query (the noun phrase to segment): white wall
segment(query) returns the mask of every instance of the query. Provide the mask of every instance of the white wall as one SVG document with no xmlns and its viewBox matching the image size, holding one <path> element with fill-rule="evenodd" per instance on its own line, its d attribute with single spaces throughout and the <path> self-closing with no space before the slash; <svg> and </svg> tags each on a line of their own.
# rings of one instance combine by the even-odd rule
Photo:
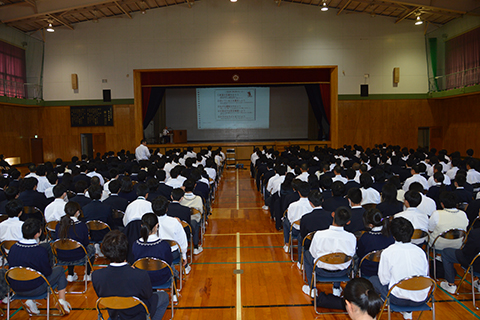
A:
<svg viewBox="0 0 480 320">
<path fill-rule="evenodd" d="M 75 30 L 58 28 L 54 34 L 47 34 L 44 85 L 44 100 L 101 99 L 103 88 L 110 88 L 114 99 L 133 98 L 133 69 L 217 67 L 339 65 L 339 94 L 359 94 L 359 87 L 364 81 L 364 74 L 369 73 L 370 94 L 389 93 L 426 93 L 428 86 L 424 36 L 422 27 L 415 26 L 411 20 L 395 24 L 395 19 L 377 16 L 373 18 L 366 14 L 346 14 L 336 15 L 336 10 L 321 12 L 318 7 L 287 3 L 277 7 L 273 1 L 255 0 L 239 0 L 236 4 L 226 0 L 204 1 L 196 2 L 192 9 L 182 5 L 150 10 L 144 15 L 135 12 L 132 18 L 104 18 L 97 23 L 87 22 L 75 25 Z M 400 67 L 400 82 L 397 88 L 392 85 L 393 67 Z M 78 73 L 79 89 L 76 93 L 71 90 L 71 73 Z M 102 79 L 107 79 L 109 83 L 102 83 Z"/>
</svg>

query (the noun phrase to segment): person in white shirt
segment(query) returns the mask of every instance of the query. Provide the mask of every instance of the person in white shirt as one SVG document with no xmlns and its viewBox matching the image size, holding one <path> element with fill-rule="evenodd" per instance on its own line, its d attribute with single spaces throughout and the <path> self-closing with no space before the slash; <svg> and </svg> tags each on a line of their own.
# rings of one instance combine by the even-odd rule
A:
<svg viewBox="0 0 480 320">
<path fill-rule="evenodd" d="M 145 213 L 152 212 L 152 202 L 145 200 L 148 196 L 149 189 L 146 184 L 138 184 L 136 192 L 138 197 L 137 199 L 133 201 L 127 206 L 123 219 L 124 226 L 127 226 L 130 221 L 136 220 L 140 220 Z"/>
<path fill-rule="evenodd" d="M 411 238 L 415 229 L 409 220 L 400 217 L 392 219 L 390 230 L 396 242 L 385 249 L 381 255 L 378 272 L 378 276 L 373 276 L 369 279 L 378 293 L 385 299 L 388 292 L 391 287 L 398 282 L 403 279 L 414 276 L 428 276 L 429 272 L 429 267 L 426 254 L 423 250 L 411 242 Z M 423 304 L 428 297 L 428 289 L 413 291 L 396 288 L 391 292 L 390 299 L 391 303 L 400 306 L 417 306 Z M 412 314 L 408 312 L 402 313 L 405 319 L 412 319 Z"/>
<path fill-rule="evenodd" d="M 406 179 L 403 186 L 403 189 L 405 192 L 409 190 L 410 183 L 417 182 L 421 183 L 424 189 L 427 190 L 429 189 L 428 182 L 424 177 L 420 175 L 420 172 L 419 165 L 413 165 L 411 171 L 412 176 Z"/>
<path fill-rule="evenodd" d="M 415 182 L 410 185 L 409 190 L 410 191 L 415 191 L 419 193 L 420 193 L 422 199 L 420 203 L 417 207 L 418 210 L 424 213 L 429 217 L 431 216 L 433 212 L 437 209 L 436 204 L 436 203 L 433 199 L 429 197 L 424 194 L 425 191 L 420 183 L 416 182 Z"/>
<path fill-rule="evenodd" d="M 173 188 L 173 189 L 182 187 L 185 180 L 187 180 L 186 178 L 180 175 L 183 166 L 177 165 L 170 171 L 170 178 L 164 183 L 167 185 Z"/>
<path fill-rule="evenodd" d="M 20 241 L 23 237 L 22 230 L 22 226 L 24 222 L 19 219 L 23 212 L 23 204 L 21 200 L 15 199 L 8 202 L 5 208 L 5 210 L 8 216 L 8 219 L 0 223 L 0 243 L 7 240 L 11 240 Z"/>
<path fill-rule="evenodd" d="M 332 179 L 333 182 L 338 181 L 343 182 L 341 183 L 346 184 L 348 181 L 349 180 L 341 175 L 342 171 L 343 171 L 341 166 L 337 165 L 334 168 L 334 172 L 335 176 Z"/>
<path fill-rule="evenodd" d="M 169 217 L 166 213 L 168 209 L 169 202 L 165 197 L 159 196 L 153 201 L 152 206 L 153 212 L 158 218 L 158 230 L 157 228 L 158 235 L 161 239 L 174 240 L 179 245 L 171 247 L 173 258 L 173 260 L 179 258 L 181 253 L 184 267 L 187 274 L 191 271 L 191 266 L 186 266 L 187 262 L 187 255 L 188 243 L 185 231 L 179 219 L 174 217 Z"/>
<path fill-rule="evenodd" d="M 187 179 L 184 183 L 182 187 L 185 193 L 183 197 L 180 202 L 181 205 L 198 210 L 201 213 L 191 214 L 191 220 L 192 234 L 194 245 L 194 254 L 200 254 L 203 250 L 202 246 L 199 244 L 200 240 L 200 227 L 202 216 L 204 212 L 204 208 L 203 201 L 201 197 L 193 193 L 196 183 L 191 179 Z"/>
<path fill-rule="evenodd" d="M 466 182 L 472 185 L 479 183 L 480 183 L 480 172 L 476 171 L 475 169 L 475 165 L 476 163 L 474 159 L 469 159 L 466 164 L 467 171 Z"/>
<path fill-rule="evenodd" d="M 305 162 L 301 164 L 299 168 L 300 168 L 301 174 L 296 177 L 296 179 L 303 180 L 301 181 L 308 182 L 309 173 L 308 172 L 308 164 Z"/>
<path fill-rule="evenodd" d="M 61 185 L 57 185 L 53 188 L 53 192 L 55 200 L 48 205 L 45 209 L 44 213 L 46 222 L 56 221 L 60 221 L 61 217 L 65 216 L 65 206 L 67 202 L 65 200 L 67 196 L 67 190 L 64 185 L 60 184 Z"/>
<path fill-rule="evenodd" d="M 442 250 L 445 248 L 450 248 L 459 249 L 463 243 L 464 238 L 454 239 L 449 239 L 439 238 L 435 240 L 441 233 L 451 229 L 455 229 L 466 230 L 468 225 L 469 221 L 465 212 L 457 209 L 456 206 L 458 201 L 455 193 L 446 191 L 440 194 L 440 202 L 443 210 L 434 211 L 429 220 L 429 232 L 431 232 L 429 240 L 429 246 L 432 247 L 434 240 L 436 250 Z"/>
<path fill-rule="evenodd" d="M 308 199 L 308 196 L 310 192 L 310 185 L 306 182 L 300 181 L 297 187 L 297 191 L 300 197 L 299 200 L 292 203 L 288 206 L 285 218 L 283 220 L 284 246 L 284 250 L 287 254 L 289 251 L 289 245 L 290 229 L 292 229 L 292 242 L 295 237 L 298 241 L 298 247 L 300 251 L 301 246 L 300 225 L 293 224 L 294 222 L 300 220 L 303 215 L 310 213 L 313 209 Z M 300 253 L 298 256 L 298 261 L 300 261 Z M 293 225 L 293 228 L 290 227 Z"/>
<path fill-rule="evenodd" d="M 136 148 L 135 152 L 135 156 L 137 161 L 143 160 L 147 160 L 150 158 L 150 154 L 149 150 L 147 146 L 147 143 L 145 139 L 142 139 L 139 146 Z"/>
<path fill-rule="evenodd" d="M 350 209 L 346 207 L 340 207 L 332 214 L 333 220 L 332 225 L 327 229 L 316 232 L 312 240 L 309 250 L 306 250 L 304 254 L 304 266 L 308 284 L 315 286 L 312 282 L 312 275 L 314 263 L 318 258 L 327 254 L 339 252 L 343 253 L 353 258 L 356 250 L 357 241 L 355 236 L 351 233 L 344 230 L 344 226 L 348 223 L 351 217 Z M 316 272 L 317 276 L 334 278 L 345 276 L 350 270 L 352 260 L 341 264 L 327 264 L 319 261 L 316 268 Z M 342 290 L 340 286 L 340 282 L 334 282 L 333 287 L 333 294 L 339 298 Z M 312 291 L 310 285 L 304 285 L 301 290 L 307 295 L 312 296 Z"/>
<path fill-rule="evenodd" d="M 370 204 L 378 204 L 381 202 L 381 198 L 380 194 L 377 190 L 372 187 L 373 185 L 373 180 L 371 176 L 368 172 L 366 172 L 361 174 L 360 179 L 360 183 L 361 187 L 360 189 L 362 193 L 362 200 L 361 205 Z"/>
<path fill-rule="evenodd" d="M 459 169 L 459 166 L 461 162 L 461 159 L 457 157 L 453 157 L 452 160 L 451 165 L 452 163 L 452 168 L 447 171 L 446 174 L 450 179 L 451 181 L 455 179 L 456 174 Z"/>
<path fill-rule="evenodd" d="M 38 182 L 37 186 L 37 190 L 38 192 L 45 193 L 45 190 L 51 187 L 52 187 L 46 176 L 46 169 L 45 165 L 39 165 L 36 170 Z"/>
<path fill-rule="evenodd" d="M 442 172 L 442 166 L 441 164 L 437 164 L 433 166 L 433 174 L 435 174 L 437 172 Z M 444 185 L 449 185 L 451 184 L 451 180 L 448 175 L 444 175 L 444 180 L 442 181 Z M 431 187 L 436 184 L 435 183 L 434 176 L 430 176 L 427 182 L 428 182 L 429 187 Z"/>
<path fill-rule="evenodd" d="M 93 164 L 89 164 L 88 168 L 89 172 L 87 174 L 88 177 L 93 178 L 94 176 L 98 177 L 99 181 L 101 186 L 104 186 L 105 182 L 104 178 L 103 177 L 100 173 L 97 172 L 97 167 Z"/>
<path fill-rule="evenodd" d="M 423 231 L 428 232 L 428 223 L 429 225 L 428 215 L 425 213 L 420 211 L 417 207 L 422 200 L 420 193 L 416 191 L 407 191 L 405 195 L 404 205 L 407 209 L 394 215 L 394 218 L 402 217 L 408 220 L 412 223 L 414 229 L 419 229 Z M 419 245 L 423 244 L 427 238 L 423 238 L 421 239 L 416 239 L 412 240 L 412 243 Z"/>
</svg>

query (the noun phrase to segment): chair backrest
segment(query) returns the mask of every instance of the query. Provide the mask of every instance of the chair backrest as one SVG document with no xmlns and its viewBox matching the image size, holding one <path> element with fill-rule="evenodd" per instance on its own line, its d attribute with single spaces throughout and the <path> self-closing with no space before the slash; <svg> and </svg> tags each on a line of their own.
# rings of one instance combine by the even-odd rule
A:
<svg viewBox="0 0 480 320">
<path fill-rule="evenodd" d="M 86 251 L 83 245 L 79 242 L 75 240 L 71 239 L 59 239 L 54 242 L 51 245 L 54 252 L 57 250 L 73 250 L 78 248 L 82 248 Z"/>
<path fill-rule="evenodd" d="M 4 214 L 1 214 L 0 217 L 0 222 L 2 222 L 8 219 L 9 218 L 8 215 Z"/>
<path fill-rule="evenodd" d="M 309 233 L 303 238 L 302 242 L 302 246 L 305 247 L 305 241 L 307 240 L 312 241 L 313 237 L 316 232 L 317 231 L 313 231 Z"/>
<path fill-rule="evenodd" d="M 3 241 L 2 241 L 0 245 L 2 249 L 3 252 L 6 248 L 6 250 L 10 250 L 11 247 L 16 243 L 18 242 L 15 240 L 5 240 Z"/>
<path fill-rule="evenodd" d="M 423 230 L 419 229 L 415 229 L 411 239 L 421 239 L 429 236 L 427 232 Z"/>
<path fill-rule="evenodd" d="M 56 221 L 51 221 L 47 223 L 45 227 L 47 231 L 54 232 L 58 223 L 60 222 L 58 221 L 54 220 Z"/>
<path fill-rule="evenodd" d="M 31 268 L 27 267 L 12 267 L 6 271 L 5 276 L 8 285 L 10 286 L 9 279 L 19 281 L 28 281 L 40 278 L 42 277 L 49 287 L 50 285 L 48 281 L 42 273 Z"/>
<path fill-rule="evenodd" d="M 198 208 L 193 208 L 192 206 L 191 211 L 191 215 L 197 214 L 201 214 L 200 210 L 196 209 Z"/>
<path fill-rule="evenodd" d="M 122 219 L 124 215 L 124 212 L 120 210 L 116 209 L 115 208 L 112 212 L 112 218 L 117 219 Z"/>
<path fill-rule="evenodd" d="M 110 226 L 106 223 L 102 221 L 98 220 L 92 220 L 87 222 L 86 223 L 86 224 L 89 230 L 92 231 L 97 231 L 104 230 L 106 229 L 111 230 Z"/>
<path fill-rule="evenodd" d="M 149 271 L 158 271 L 167 268 L 169 268 L 173 276 L 173 271 L 168 263 L 163 260 L 151 257 L 147 257 L 145 258 L 141 258 L 134 262 L 133 267 L 144 270 Z"/>
<path fill-rule="evenodd" d="M 382 253 L 384 249 L 380 249 L 382 250 L 375 250 L 368 253 L 361 259 L 359 263 L 358 272 L 360 272 L 361 267 L 364 260 L 366 260 L 379 263 L 378 262 L 380 261 L 381 253 Z"/>
<path fill-rule="evenodd" d="M 429 295 L 435 290 L 436 285 L 435 281 L 431 278 L 426 276 L 415 276 L 407 278 L 401 280 L 394 285 L 390 290 L 390 291 L 395 287 L 397 287 L 406 290 L 415 291 L 424 290 L 430 288 Z"/>
<path fill-rule="evenodd" d="M 171 248 L 172 247 L 177 246 L 178 250 L 180 254 L 180 257 L 182 257 L 182 251 L 180 245 L 174 240 L 166 239 L 162 241 L 167 241 Z"/>
<path fill-rule="evenodd" d="M 138 305 L 142 305 L 146 312 L 146 319 L 150 319 L 150 314 L 148 308 L 143 301 L 136 297 L 124 297 L 112 296 L 110 297 L 102 297 L 98 299 L 96 303 L 96 307 L 99 317 L 99 318 L 103 319 L 103 316 L 101 314 L 100 305 L 103 305 L 105 308 L 119 310 L 132 308 Z"/>
<path fill-rule="evenodd" d="M 181 220 L 180 222 L 181 222 L 183 228 L 189 227 L 188 228 L 190 232 L 191 235 L 192 233 L 192 229 L 190 225 L 185 221 Z"/>
<path fill-rule="evenodd" d="M 352 260 L 352 257 L 345 254 L 345 253 L 340 252 L 336 252 L 334 253 L 326 254 L 318 258 L 317 261 L 320 261 L 327 264 L 342 264 L 348 262 Z"/>
<path fill-rule="evenodd" d="M 453 240 L 462 238 L 464 239 L 466 238 L 466 234 L 465 230 L 458 229 L 454 228 L 456 229 L 450 229 L 441 233 L 441 234 L 436 237 L 432 245 L 433 248 L 435 244 L 438 239 L 441 238 L 449 240 Z"/>
<path fill-rule="evenodd" d="M 480 220 L 480 216 L 477 215 L 477 216 L 471 224 L 470 228 L 469 228 L 465 237 L 464 243 L 466 243 L 468 237 L 470 233 L 474 227 L 475 223 L 479 220 Z"/>
</svg>

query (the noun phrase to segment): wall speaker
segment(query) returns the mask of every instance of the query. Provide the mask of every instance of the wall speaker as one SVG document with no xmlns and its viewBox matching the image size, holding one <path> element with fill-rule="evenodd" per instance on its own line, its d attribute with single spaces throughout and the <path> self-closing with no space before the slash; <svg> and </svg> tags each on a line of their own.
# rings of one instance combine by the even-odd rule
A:
<svg viewBox="0 0 480 320">
<path fill-rule="evenodd" d="M 111 89 L 104 89 L 103 92 L 103 102 L 111 102 Z"/>
<path fill-rule="evenodd" d="M 368 84 L 363 84 L 361 85 L 360 86 L 360 92 L 362 97 L 368 97 L 369 95 Z"/>
<path fill-rule="evenodd" d="M 398 84 L 399 83 L 400 73 L 400 69 L 399 67 L 395 67 L 393 71 L 393 82 L 394 84 Z"/>
<path fill-rule="evenodd" d="M 71 74 L 72 89 L 74 90 L 78 90 L 78 78 L 77 74 Z"/>
</svg>

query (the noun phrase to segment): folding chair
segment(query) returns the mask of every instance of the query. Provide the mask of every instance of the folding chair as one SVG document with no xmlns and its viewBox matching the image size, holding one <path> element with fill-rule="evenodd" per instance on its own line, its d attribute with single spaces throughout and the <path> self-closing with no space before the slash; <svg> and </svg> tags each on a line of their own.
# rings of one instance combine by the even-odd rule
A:
<svg viewBox="0 0 480 320">
<path fill-rule="evenodd" d="M 143 301 L 136 297 L 126 297 L 112 296 L 110 297 L 102 297 L 97 300 L 96 304 L 96 308 L 98 315 L 98 320 L 104 320 L 101 310 L 100 305 L 102 305 L 108 309 L 120 310 L 132 308 L 138 305 L 142 305 L 145 310 L 146 314 L 146 320 L 150 320 L 150 314 L 147 306 Z"/>
<path fill-rule="evenodd" d="M 463 238 L 462 239 L 462 243 L 466 238 L 466 233 L 464 230 L 458 229 L 450 229 L 448 230 L 443 232 L 435 238 L 433 243 L 432 244 L 431 249 L 432 247 L 432 254 L 431 259 L 433 259 L 434 275 L 434 279 L 436 279 L 436 266 L 435 259 L 437 254 L 441 254 L 442 250 L 437 250 L 435 249 L 435 245 L 438 239 L 442 238 L 446 240 L 455 240 Z"/>
<path fill-rule="evenodd" d="M 49 221 L 45 226 L 45 232 L 48 241 L 52 241 L 54 240 L 54 236 L 57 224 L 60 222 L 58 221 Z"/>
<path fill-rule="evenodd" d="M 357 275 L 368 279 L 369 277 L 362 275 L 361 274 L 361 268 L 362 264 L 365 260 L 373 262 L 379 263 L 381 255 L 384 249 L 380 249 L 382 250 L 378 250 L 372 251 L 366 254 L 360 261 L 358 266 Z"/>
<path fill-rule="evenodd" d="M 471 225 L 466 234 L 462 247 L 463 249 L 463 247 L 467 241 L 468 237 L 470 233 L 474 228 L 475 223 L 480 220 L 480 216 L 477 216 L 471 224 Z"/>
<path fill-rule="evenodd" d="M 305 245 L 306 240 L 308 240 L 311 242 L 316 231 L 311 231 L 313 232 L 308 233 L 302 241 L 302 248 L 301 257 L 302 275 L 303 279 L 305 283 L 307 282 L 306 279 L 304 263 L 304 259 Z"/>
<path fill-rule="evenodd" d="M 204 217 L 202 213 L 198 209 L 194 208 L 190 208 L 191 214 L 192 215 L 196 214 L 200 214 L 201 215 L 200 226 L 199 243 L 203 246 L 204 228 L 203 224 L 204 222 Z M 193 232 L 192 235 L 193 237 Z"/>
<path fill-rule="evenodd" d="M 172 247 L 177 246 L 179 253 L 179 258 L 175 259 L 172 263 L 172 266 L 178 265 L 179 266 L 180 280 L 180 286 L 179 291 L 181 291 L 183 287 L 183 276 L 184 272 L 183 259 L 183 255 L 180 247 L 177 242 L 173 240 L 164 240 L 167 241 L 170 245 Z"/>
<path fill-rule="evenodd" d="M 294 226 L 295 225 L 297 225 L 300 229 L 300 220 L 302 219 L 298 219 L 292 223 L 290 227 L 289 238 L 289 246 L 291 258 L 292 263 L 293 262 L 295 262 L 294 258 L 293 247 L 293 239 L 292 234 Z M 299 252 L 297 252 L 297 255 L 301 253 Z"/>
<path fill-rule="evenodd" d="M 50 315 L 55 316 L 61 316 L 65 315 L 65 311 L 64 311 L 54 290 L 57 286 L 56 284 L 52 287 L 47 279 L 43 274 L 33 269 L 26 267 L 14 267 L 6 271 L 5 277 L 7 284 L 9 288 L 7 295 L 7 319 L 10 319 L 10 300 L 20 300 L 25 310 L 28 312 L 28 307 L 27 309 L 23 301 L 24 300 L 35 300 L 46 299 L 47 309 L 47 314 L 39 314 L 35 316 L 46 316 L 48 320 L 50 317 Z M 15 293 L 15 289 L 11 288 L 10 280 L 21 281 L 26 281 L 38 279 L 38 278 L 42 278 L 45 282 L 47 286 L 46 292 L 40 295 L 36 296 L 25 296 Z M 54 305 L 58 306 L 59 313 L 50 314 L 50 295 L 52 295 L 54 299 Z M 14 290 L 14 295 L 10 297 L 10 289 Z M 29 313 L 29 316 L 34 316 L 33 315 Z"/>
<path fill-rule="evenodd" d="M 0 217 L 0 222 L 2 222 L 8 219 L 9 218 L 8 215 L 4 214 L 1 214 Z"/>
<path fill-rule="evenodd" d="M 96 244 L 101 244 L 102 242 L 102 240 L 98 241 L 94 240 L 92 240 L 92 231 L 98 232 L 99 231 L 106 230 L 111 231 L 111 230 L 110 226 L 106 223 L 102 221 L 98 220 L 92 220 L 86 222 L 87 228 L 89 229 L 90 239 L 91 239 L 90 242 Z"/>
<path fill-rule="evenodd" d="M 391 312 L 410 312 L 419 311 L 421 312 L 417 320 L 421 317 L 423 311 L 432 311 L 432 319 L 435 320 L 435 316 L 434 293 L 436 287 L 436 283 L 432 278 L 424 276 L 413 276 L 401 280 L 391 287 L 388 292 L 382 308 L 376 319 L 380 320 L 386 305 L 388 308 L 388 319 L 391 320 Z M 405 307 L 401 306 L 397 306 L 391 303 L 390 300 L 391 293 L 394 288 L 398 288 L 406 290 L 416 291 L 429 289 L 427 301 L 421 305 L 412 307 L 412 306 Z M 428 303 L 430 300 L 431 306 Z"/>
<path fill-rule="evenodd" d="M 475 272 L 473 268 L 473 266 L 475 262 L 480 255 L 480 253 L 475 256 L 475 257 L 470 264 L 466 269 L 462 267 L 465 271 L 463 276 L 459 284 L 455 293 L 456 294 L 467 294 L 465 293 L 460 293 L 459 291 L 463 282 L 464 282 L 469 272 L 471 275 L 471 283 L 470 281 L 472 297 L 473 305 L 478 311 L 479 307 L 476 306 L 476 300 L 474 282 L 474 277 L 480 277 L 480 272 Z"/>
<path fill-rule="evenodd" d="M 56 259 L 56 265 L 61 266 L 85 266 L 85 276 L 87 273 L 87 268 L 89 265 L 93 272 L 93 267 L 90 262 L 86 248 L 79 242 L 72 239 L 59 239 L 52 243 L 52 250 L 54 255 Z M 72 264 L 68 261 L 64 261 L 59 259 L 58 254 L 58 250 L 65 251 L 69 251 L 78 249 L 81 248 L 85 254 L 85 262 L 81 261 L 77 264 Z M 77 294 L 83 294 L 87 292 L 88 281 L 86 276 L 84 281 L 85 285 L 85 288 L 83 292 L 75 291 L 71 291 L 66 293 Z"/>
<path fill-rule="evenodd" d="M 170 289 L 171 295 L 171 305 L 172 319 L 174 315 L 174 296 L 176 296 L 176 288 L 174 278 L 173 270 L 170 265 L 166 262 L 156 258 L 148 257 L 146 258 L 141 258 L 134 262 L 133 267 L 144 270 L 149 271 L 159 271 L 168 268 L 170 272 L 170 277 L 168 281 L 161 285 L 153 286 L 153 289 L 158 290 Z"/>
<path fill-rule="evenodd" d="M 310 287 L 314 289 L 316 288 L 316 283 L 319 282 L 325 283 L 342 282 L 347 282 L 351 280 L 352 276 L 351 271 L 347 273 L 347 275 L 339 277 L 317 277 L 316 272 L 317 264 L 319 261 L 328 264 L 336 265 L 341 264 L 352 261 L 352 257 L 345 254 L 341 252 L 336 252 L 334 253 L 326 254 L 318 258 L 314 262 L 312 277 L 312 283 Z M 313 290 L 314 292 L 314 309 L 316 314 L 343 314 L 346 312 L 337 312 L 321 313 L 317 311 L 317 290 Z M 349 268 L 352 268 L 351 264 Z"/>
<path fill-rule="evenodd" d="M 8 260 L 8 252 L 13 245 L 18 242 L 15 240 L 5 240 L 0 243 L 0 248 L 2 256 L 3 256 L 2 267 L 4 266 L 3 262 L 7 262 Z"/>
<path fill-rule="evenodd" d="M 424 239 L 425 239 L 425 243 L 422 246 L 422 248 L 426 253 L 428 257 L 428 250 L 429 236 L 428 232 L 425 231 L 420 229 L 414 229 L 414 232 L 411 239 L 413 240 Z"/>
<path fill-rule="evenodd" d="M 184 228 L 188 227 L 188 228 L 190 232 L 190 264 L 193 263 L 193 252 L 194 248 L 193 241 L 193 235 L 191 226 L 185 221 L 181 220 L 182 227 Z"/>
<path fill-rule="evenodd" d="M 33 218 L 38 220 L 42 222 L 42 225 L 46 224 L 45 223 L 44 213 L 38 208 L 37 207 L 29 206 L 24 206 L 23 209 L 22 216 L 21 214 L 21 219 L 22 221 L 26 221 L 29 218 Z"/>
</svg>

